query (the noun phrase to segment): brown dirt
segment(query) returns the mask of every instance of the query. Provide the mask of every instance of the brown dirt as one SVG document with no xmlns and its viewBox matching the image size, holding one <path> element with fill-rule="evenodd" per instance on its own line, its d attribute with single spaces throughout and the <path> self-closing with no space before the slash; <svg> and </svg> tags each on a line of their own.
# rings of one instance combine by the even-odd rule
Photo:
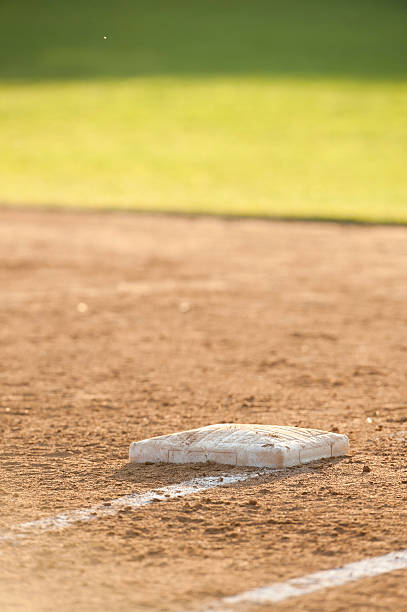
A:
<svg viewBox="0 0 407 612">
<path fill-rule="evenodd" d="M 3 611 L 187 610 L 206 605 L 223 596 L 407 547 L 407 229 L 214 219 L 198 219 L 122 214 L 55 213 L 2 210 L 0 214 L 0 316 L 1 530 L 26 521 L 172 483 L 217 470 L 206 466 L 127 466 L 129 441 L 217 422 L 271 423 L 340 430 L 350 436 L 352 456 L 334 463 L 328 461 L 196 495 L 72 527 L 65 531 L 32 536 L 20 543 L 0 542 L 0 603 Z M 284 602 L 273 608 L 313 610 L 403 610 L 407 595 L 406 570 Z"/>
</svg>

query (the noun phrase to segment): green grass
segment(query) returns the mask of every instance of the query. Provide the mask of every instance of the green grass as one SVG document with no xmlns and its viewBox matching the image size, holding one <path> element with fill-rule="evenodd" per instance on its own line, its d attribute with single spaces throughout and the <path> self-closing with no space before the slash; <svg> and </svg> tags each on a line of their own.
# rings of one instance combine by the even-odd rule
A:
<svg viewBox="0 0 407 612">
<path fill-rule="evenodd" d="M 407 221 L 407 9 L 403 1 L 338 1 L 206 0 L 86 2 L 38 2 L 4 0 L 0 8 L 2 31 L 0 42 L 0 200 L 5 203 L 99 207 L 330 218 L 381 221 Z"/>
</svg>

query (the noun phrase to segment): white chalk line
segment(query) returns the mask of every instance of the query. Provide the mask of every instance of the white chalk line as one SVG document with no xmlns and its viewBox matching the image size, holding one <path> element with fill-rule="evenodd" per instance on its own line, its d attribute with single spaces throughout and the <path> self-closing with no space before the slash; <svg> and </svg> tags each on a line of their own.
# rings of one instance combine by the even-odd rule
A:
<svg viewBox="0 0 407 612">
<path fill-rule="evenodd" d="M 407 548 L 396 552 L 351 563 L 338 568 L 314 573 L 297 578 L 246 591 L 236 595 L 223 598 L 207 608 L 205 612 L 226 610 L 230 610 L 242 604 L 252 604 L 261 605 L 281 602 L 291 598 L 297 597 L 312 593 L 323 589 L 341 586 L 364 578 L 373 577 L 390 572 L 407 568 Z"/>
<path fill-rule="evenodd" d="M 54 531 L 64 530 L 76 524 L 116 515 L 123 508 L 139 509 L 158 501 L 164 502 L 176 498 L 180 498 L 225 485 L 233 484 L 268 474 L 272 471 L 267 469 L 255 472 L 244 472 L 233 474 L 222 474 L 218 476 L 197 477 L 188 481 L 140 493 L 129 494 L 91 507 L 69 511 L 37 520 L 21 523 L 4 532 L 0 532 L 0 541 L 16 541 L 37 534 Z"/>
<path fill-rule="evenodd" d="M 159 488 L 142 493 L 133 493 L 90 507 L 63 513 L 37 520 L 18 524 L 7 531 L 0 533 L 0 541 L 16 541 L 41 533 L 64 530 L 76 524 L 116 515 L 123 508 L 139 509 L 158 501 L 162 502 L 191 495 L 214 488 L 248 480 L 269 474 L 272 470 L 266 469 L 258 472 L 245 472 L 229 475 L 223 474 L 218 476 L 198 477 L 182 483 Z M 339 586 L 365 578 L 372 577 L 402 569 L 407 569 L 407 549 L 348 564 L 341 567 L 315 573 L 266 586 L 245 591 L 239 594 L 223 598 L 207 608 L 205 612 L 227 610 L 243 604 L 254 604 L 261 605 L 280 602 L 328 588 Z"/>
</svg>

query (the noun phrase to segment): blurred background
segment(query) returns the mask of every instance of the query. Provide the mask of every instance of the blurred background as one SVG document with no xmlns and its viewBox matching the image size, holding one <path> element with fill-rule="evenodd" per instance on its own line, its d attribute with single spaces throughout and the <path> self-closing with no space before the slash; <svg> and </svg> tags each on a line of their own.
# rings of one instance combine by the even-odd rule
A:
<svg viewBox="0 0 407 612">
<path fill-rule="evenodd" d="M 0 1 L 0 203 L 5 204 L 107 208 L 378 221 L 407 221 L 407 3 L 403 0 L 181 0 L 80 0 Z"/>
</svg>

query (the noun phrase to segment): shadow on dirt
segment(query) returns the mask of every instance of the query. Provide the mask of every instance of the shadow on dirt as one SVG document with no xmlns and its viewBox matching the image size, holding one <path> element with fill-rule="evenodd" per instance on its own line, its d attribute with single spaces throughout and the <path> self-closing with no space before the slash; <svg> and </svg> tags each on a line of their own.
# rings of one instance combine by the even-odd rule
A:
<svg viewBox="0 0 407 612">
<path fill-rule="evenodd" d="M 278 481 L 303 474 L 318 474 L 347 458 L 346 456 L 320 460 L 305 465 L 281 470 L 272 470 L 268 468 L 262 468 L 239 466 L 232 466 L 216 464 L 127 464 L 110 476 L 114 481 L 125 481 L 143 488 L 155 488 L 188 482 L 194 479 L 209 477 L 219 478 L 219 486 L 242 487 L 248 487 L 271 481 Z M 253 478 L 249 478 L 239 482 L 221 484 L 224 477 L 253 473 Z M 259 477 L 254 477 L 255 473 Z"/>
</svg>

